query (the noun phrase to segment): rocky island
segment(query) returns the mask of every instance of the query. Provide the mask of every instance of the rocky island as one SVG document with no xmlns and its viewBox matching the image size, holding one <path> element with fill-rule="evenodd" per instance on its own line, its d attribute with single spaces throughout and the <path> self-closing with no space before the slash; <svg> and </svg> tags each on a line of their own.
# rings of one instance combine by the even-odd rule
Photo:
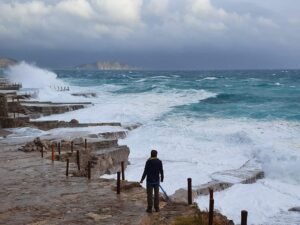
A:
<svg viewBox="0 0 300 225">
<path fill-rule="evenodd" d="M 124 64 L 119 62 L 107 61 L 98 61 L 94 63 L 84 64 L 76 67 L 76 69 L 91 70 L 135 70 L 138 68 L 128 65 L 129 64 Z"/>
</svg>

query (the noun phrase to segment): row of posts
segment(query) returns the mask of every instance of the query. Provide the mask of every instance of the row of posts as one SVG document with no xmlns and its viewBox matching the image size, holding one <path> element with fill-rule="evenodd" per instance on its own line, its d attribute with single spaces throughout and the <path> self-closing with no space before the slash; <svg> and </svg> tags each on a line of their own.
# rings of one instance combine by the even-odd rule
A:
<svg viewBox="0 0 300 225">
<path fill-rule="evenodd" d="M 120 194 L 120 188 L 121 190 L 120 184 L 121 184 L 120 180 L 122 175 L 122 180 L 125 180 L 125 165 L 123 160 L 121 163 L 121 172 L 117 172 L 117 194 Z M 79 171 L 81 169 L 80 166 L 80 154 L 78 149 L 76 152 L 76 163 Z M 88 179 L 91 179 L 91 161 L 88 161 Z M 53 163 L 55 160 L 55 156 L 54 145 L 52 145 L 52 150 L 51 159 Z M 66 162 L 66 176 L 69 176 L 69 159 L 67 159 Z M 57 146 L 59 156 L 59 160 L 61 160 L 61 143 L 59 142 Z M 71 153 L 75 152 L 74 151 L 74 143 L 72 140 L 71 145 Z M 43 159 L 44 155 L 44 147 L 42 147 L 41 152 L 41 156 Z M 87 150 L 87 138 L 86 140 L 85 138 L 84 143 L 85 150 Z"/>
<path fill-rule="evenodd" d="M 214 198 L 213 189 L 209 189 L 209 210 L 208 225 L 213 225 L 214 207 Z M 188 177 L 187 182 L 188 193 L 187 196 L 188 200 L 188 204 L 191 205 L 192 203 L 192 179 Z M 241 225 L 247 225 L 247 221 L 248 213 L 246 210 L 242 210 L 241 213 Z"/>
<path fill-rule="evenodd" d="M 214 207 L 214 196 L 213 189 L 209 189 L 209 210 L 208 225 L 213 225 Z M 120 194 L 121 190 L 121 177 L 124 182 L 125 178 L 125 168 L 124 161 L 122 161 L 121 164 L 121 171 L 117 172 L 117 194 Z M 188 205 L 190 205 L 193 203 L 192 196 L 192 179 L 188 177 L 187 182 L 187 187 L 188 191 L 187 193 Z M 241 212 L 241 225 L 247 225 L 247 222 L 248 212 L 244 210 L 242 211 Z M 78 149 L 76 152 L 76 161 L 78 169 L 79 171 L 80 169 L 80 155 Z M 88 161 L 88 178 L 90 181 L 91 177 L 91 161 Z M 69 159 L 67 159 L 66 162 L 66 176 L 69 176 Z M 52 162 L 56 161 L 55 160 L 54 146 L 52 146 Z M 59 142 L 58 145 L 59 158 L 61 161 L 61 146 Z M 71 145 L 71 153 L 73 153 L 74 144 L 72 140 Z M 44 150 L 42 146 L 41 155 L 43 159 L 44 154 Z M 87 149 L 87 141 L 85 138 L 85 149 Z"/>
<path fill-rule="evenodd" d="M 50 88 L 52 88 L 56 90 L 57 91 L 70 91 L 70 90 L 69 86 L 63 86 L 65 87 L 59 86 L 52 86 L 54 87 L 50 86 Z"/>
</svg>

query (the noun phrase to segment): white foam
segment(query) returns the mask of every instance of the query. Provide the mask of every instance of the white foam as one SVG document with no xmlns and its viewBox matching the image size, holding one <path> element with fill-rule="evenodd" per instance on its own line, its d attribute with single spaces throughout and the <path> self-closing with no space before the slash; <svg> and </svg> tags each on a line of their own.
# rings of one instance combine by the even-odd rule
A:
<svg viewBox="0 0 300 225">
<path fill-rule="evenodd" d="M 210 80 L 215 80 L 219 78 L 215 77 L 205 77 L 205 78 L 197 80 L 196 81 Z"/>
<path fill-rule="evenodd" d="M 50 137 L 50 135 L 53 139 L 54 137 L 68 139 L 75 136 L 79 137 L 82 136 L 86 136 L 90 134 L 97 134 L 105 132 L 107 132 L 126 131 L 124 128 L 115 126 L 89 126 L 89 127 L 67 128 L 60 128 L 52 129 L 47 131 L 43 131 L 36 128 L 26 127 L 21 128 L 17 128 L 7 129 L 13 133 L 13 134 L 8 135 L 9 138 L 25 138 L 46 137 Z"/>
<path fill-rule="evenodd" d="M 29 64 L 25 62 L 22 62 L 18 64 L 10 67 L 5 71 L 4 72 L 7 77 L 13 82 L 17 82 L 22 83 L 23 87 L 26 88 L 43 88 L 56 85 L 57 86 L 64 86 L 64 83 L 60 80 L 57 79 L 57 75 L 53 72 L 43 69 L 40 68 L 32 64 Z"/>
<path fill-rule="evenodd" d="M 263 179 L 254 184 L 237 184 L 232 187 L 231 188 L 221 192 L 217 192 L 214 194 L 215 204 L 215 209 L 218 209 L 237 224 L 240 224 L 240 214 L 241 210 L 248 210 L 248 224 L 254 225 L 267 224 L 271 224 L 272 219 L 282 212 L 288 212 L 288 209 L 300 203 L 300 190 L 298 185 L 292 185 L 268 179 Z M 204 209 L 208 209 L 209 203 L 208 195 L 197 198 L 197 202 L 200 208 Z M 285 224 L 289 224 L 286 220 Z"/>
<path fill-rule="evenodd" d="M 98 99 L 94 102 L 95 106 L 59 115 L 53 115 L 42 119 L 57 119 L 61 120 L 65 119 L 74 118 L 82 122 L 114 121 L 118 121 L 123 123 L 134 122 L 138 122 L 145 123 L 152 120 L 157 119 L 164 114 L 172 110 L 172 107 L 179 106 L 179 105 L 195 103 L 207 98 L 216 96 L 216 94 L 202 90 L 191 90 L 187 91 L 179 91 L 155 92 L 155 91 L 144 93 L 116 94 L 104 91 L 98 93 Z"/>
<path fill-rule="evenodd" d="M 18 64 L 10 67 L 4 72 L 8 79 L 13 82 L 22 83 L 22 87 L 26 89 L 33 90 L 36 94 L 35 98 L 41 101 L 70 102 L 74 102 L 82 100 L 85 101 L 87 100 L 85 99 L 72 96 L 69 92 L 56 91 L 54 87 L 66 87 L 69 85 L 57 78 L 57 74 L 51 71 L 44 69 L 38 67 L 33 64 L 29 64 L 25 62 L 22 62 Z"/>
</svg>

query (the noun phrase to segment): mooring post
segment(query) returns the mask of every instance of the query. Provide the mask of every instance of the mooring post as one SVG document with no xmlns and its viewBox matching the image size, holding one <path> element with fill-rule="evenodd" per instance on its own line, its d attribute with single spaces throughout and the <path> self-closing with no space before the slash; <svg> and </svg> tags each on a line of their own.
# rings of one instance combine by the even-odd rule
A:
<svg viewBox="0 0 300 225">
<path fill-rule="evenodd" d="M 71 141 L 71 153 L 73 153 L 73 149 L 74 143 L 75 142 Z"/>
<path fill-rule="evenodd" d="M 120 172 L 117 172 L 117 194 L 120 194 L 120 182 L 121 184 L 120 179 Z"/>
<path fill-rule="evenodd" d="M 87 150 L 87 139 L 85 139 L 85 150 Z"/>
<path fill-rule="evenodd" d="M 88 161 L 88 178 L 90 181 L 91 177 L 91 161 Z"/>
<path fill-rule="evenodd" d="M 76 159 L 77 157 L 77 162 L 78 170 L 80 170 L 80 157 L 79 150 L 77 150 L 77 153 L 76 157 L 77 155 Z"/>
<path fill-rule="evenodd" d="M 69 174 L 69 157 L 66 162 L 66 176 L 70 175 Z"/>
<path fill-rule="evenodd" d="M 192 179 L 190 178 L 187 179 L 188 185 L 188 204 L 191 205 L 192 203 Z"/>
<path fill-rule="evenodd" d="M 124 181 L 125 179 L 125 172 L 124 165 L 124 161 L 122 161 L 121 164 L 122 180 Z"/>
<path fill-rule="evenodd" d="M 41 149 L 41 156 L 43 159 L 44 155 L 44 146 L 42 146 Z"/>
<path fill-rule="evenodd" d="M 213 221 L 214 209 L 214 202 L 213 193 L 213 189 L 208 190 L 210 191 L 210 195 L 209 206 L 209 218 L 208 225 L 213 225 Z"/>
<path fill-rule="evenodd" d="M 58 146 L 58 150 L 59 156 L 59 160 L 61 160 L 61 143 L 59 141 Z"/>
<path fill-rule="evenodd" d="M 53 163 L 55 159 L 54 146 L 55 145 L 52 145 L 52 161 Z"/>
<path fill-rule="evenodd" d="M 242 210 L 244 211 L 241 211 L 241 225 L 247 225 L 247 221 L 248 213 L 246 210 Z"/>
</svg>

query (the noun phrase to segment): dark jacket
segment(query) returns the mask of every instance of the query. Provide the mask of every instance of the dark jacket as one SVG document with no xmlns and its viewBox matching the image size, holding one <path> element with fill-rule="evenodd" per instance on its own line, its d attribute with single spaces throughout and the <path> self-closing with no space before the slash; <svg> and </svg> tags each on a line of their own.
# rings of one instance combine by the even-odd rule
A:
<svg viewBox="0 0 300 225">
<path fill-rule="evenodd" d="M 141 183 L 145 178 L 147 175 L 147 184 L 159 184 L 159 181 L 163 182 L 164 177 L 163 170 L 162 161 L 157 158 L 149 158 L 146 163 L 145 166 L 144 172 L 142 176 Z M 159 173 L 161 177 L 160 178 L 162 179 L 159 179 Z"/>
</svg>

